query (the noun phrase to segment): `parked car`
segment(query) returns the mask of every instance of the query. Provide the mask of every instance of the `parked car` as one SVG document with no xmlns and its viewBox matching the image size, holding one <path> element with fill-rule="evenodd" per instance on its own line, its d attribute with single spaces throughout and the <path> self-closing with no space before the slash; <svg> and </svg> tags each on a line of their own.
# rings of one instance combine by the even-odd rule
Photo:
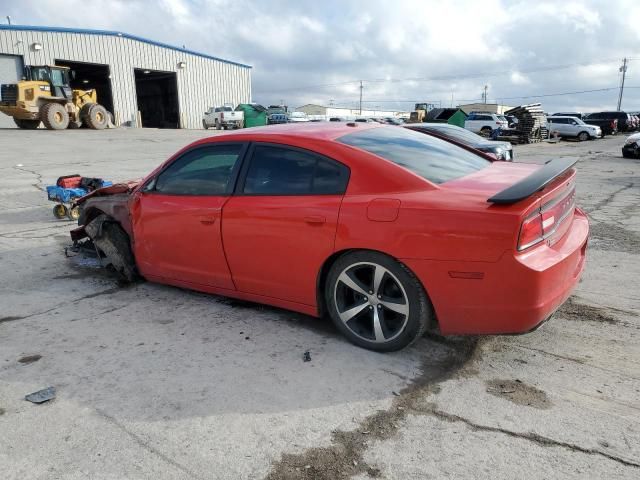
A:
<svg viewBox="0 0 640 480">
<path fill-rule="evenodd" d="M 509 126 L 509 122 L 504 116 L 491 113 L 481 112 L 471 112 L 465 121 L 464 128 L 473 132 L 483 134 L 481 135 L 489 137 L 494 130 L 499 128 L 502 129 L 507 129 Z"/>
<path fill-rule="evenodd" d="M 205 130 L 211 127 L 215 127 L 218 130 L 232 128 L 242 128 L 244 123 L 244 111 L 235 111 L 232 104 L 226 104 L 223 106 L 211 107 L 208 111 L 204 113 L 203 122 L 203 126 Z"/>
<path fill-rule="evenodd" d="M 557 112 L 559 113 L 554 113 L 550 116 L 563 116 L 563 117 L 567 116 L 581 119 L 585 118 L 583 114 L 579 112 Z"/>
<path fill-rule="evenodd" d="M 370 118 L 358 117 L 360 118 L 357 118 L 353 121 L 360 123 L 377 123 L 376 121 Z"/>
<path fill-rule="evenodd" d="M 270 105 L 267 110 L 267 124 L 279 124 L 288 123 L 289 119 L 289 116 L 284 106 Z"/>
<path fill-rule="evenodd" d="M 630 126 L 629 123 L 630 117 L 626 112 L 616 111 L 608 111 L 606 112 L 598 112 L 587 114 L 583 120 L 587 123 L 600 126 L 604 134 L 614 134 L 617 132 L 627 132 Z"/>
<path fill-rule="evenodd" d="M 295 112 L 291 112 L 288 118 L 288 121 L 292 123 L 299 122 L 308 122 L 310 121 L 306 113 L 302 112 L 297 112 L 293 111 Z"/>
<path fill-rule="evenodd" d="M 622 148 L 622 154 L 624 158 L 640 158 L 640 133 L 635 133 L 627 138 Z"/>
<path fill-rule="evenodd" d="M 547 116 L 548 130 L 551 132 L 557 132 L 560 137 L 567 138 L 576 138 L 580 141 L 584 141 L 603 137 L 602 136 L 602 131 L 600 127 L 596 125 L 590 125 L 578 118 L 570 116 L 554 116 Z"/>
<path fill-rule="evenodd" d="M 457 126 L 444 123 L 421 123 L 417 124 L 408 124 L 403 127 L 438 137 L 456 144 L 460 144 L 487 154 L 496 160 L 513 161 L 513 146 L 508 142 L 492 141 L 463 128 Z"/>
<path fill-rule="evenodd" d="M 331 122 L 340 122 L 345 121 L 342 118 L 338 117 L 330 117 L 329 120 Z"/>
<path fill-rule="evenodd" d="M 142 180 L 96 190 L 78 201 L 82 208 L 78 227 L 70 233 L 75 242 L 88 236 L 105 255 L 104 262 L 129 279 L 137 272 L 147 280 L 281 307 L 320 317 L 327 312 L 337 327 L 353 344 L 379 351 L 399 350 L 421 337 L 427 328 L 438 328 L 442 334 L 507 334 L 528 332 L 541 324 L 570 296 L 583 271 L 589 227 L 586 215 L 575 204 L 575 159 L 554 159 L 543 165 L 491 161 L 438 138 L 397 126 L 326 122 L 251 128 L 202 139 L 180 150 Z"/>
</svg>

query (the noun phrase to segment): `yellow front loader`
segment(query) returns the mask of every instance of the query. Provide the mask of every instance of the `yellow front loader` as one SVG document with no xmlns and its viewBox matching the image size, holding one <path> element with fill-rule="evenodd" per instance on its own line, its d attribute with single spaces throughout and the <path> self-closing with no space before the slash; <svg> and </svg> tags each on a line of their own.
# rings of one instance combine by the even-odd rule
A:
<svg viewBox="0 0 640 480">
<path fill-rule="evenodd" d="M 83 124 L 94 129 L 103 129 L 108 126 L 110 119 L 110 114 L 103 106 L 98 104 L 95 90 L 75 90 L 70 87 L 70 71 L 69 67 L 49 66 L 26 66 L 24 79 L 15 84 L 1 84 L 0 89 L 0 112 L 12 117 L 19 128 L 28 129 L 36 129 L 42 122 L 47 129 L 58 130 L 69 128 L 78 128 Z"/>
</svg>

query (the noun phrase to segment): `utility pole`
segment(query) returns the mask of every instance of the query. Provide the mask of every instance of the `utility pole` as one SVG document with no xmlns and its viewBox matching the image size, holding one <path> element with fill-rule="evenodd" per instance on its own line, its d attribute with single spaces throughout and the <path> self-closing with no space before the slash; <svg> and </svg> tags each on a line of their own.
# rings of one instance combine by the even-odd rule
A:
<svg viewBox="0 0 640 480">
<path fill-rule="evenodd" d="M 11 17 L 7 15 L 6 18 L 9 26 L 10 24 L 11 26 Z"/>
<path fill-rule="evenodd" d="M 617 111 L 620 111 L 621 107 L 621 104 L 623 96 L 623 92 L 628 61 L 627 58 L 623 58 L 623 63 L 619 70 L 622 74 L 622 76 L 619 97 L 617 107 Z"/>
<path fill-rule="evenodd" d="M 363 83 L 361 79 L 360 84 L 360 91 L 359 110 L 359 114 L 362 115 L 362 105 L 363 87 Z"/>
<path fill-rule="evenodd" d="M 487 97 L 488 85 L 486 85 L 484 86 L 483 95 L 483 103 L 486 104 L 487 102 Z"/>
</svg>

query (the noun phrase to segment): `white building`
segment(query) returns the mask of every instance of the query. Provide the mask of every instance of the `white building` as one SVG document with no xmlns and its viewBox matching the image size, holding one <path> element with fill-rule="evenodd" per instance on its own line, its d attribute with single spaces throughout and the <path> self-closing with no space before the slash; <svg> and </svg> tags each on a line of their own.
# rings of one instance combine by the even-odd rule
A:
<svg viewBox="0 0 640 480">
<path fill-rule="evenodd" d="M 407 117 L 409 116 L 408 112 L 400 112 L 396 111 L 363 109 L 361 113 L 358 108 L 353 109 L 340 107 L 328 106 L 324 106 L 313 104 L 306 104 L 295 109 L 295 111 L 304 112 L 311 118 L 325 118 L 338 117 L 344 119 L 354 119 L 360 117 Z"/>
<path fill-rule="evenodd" d="M 504 105 L 499 104 L 481 103 L 470 103 L 472 104 L 459 105 L 458 108 L 468 114 L 474 111 L 479 112 L 488 112 L 498 114 L 500 115 L 515 107 Z"/>
<path fill-rule="evenodd" d="M 22 77 L 23 65 L 53 65 L 68 66 L 76 73 L 71 87 L 83 89 L 96 88 L 98 101 L 114 114 L 116 123 L 136 125 L 138 113 L 143 127 L 178 128 L 197 128 L 201 126 L 203 112 L 212 106 L 227 103 L 251 103 L 251 67 L 246 65 L 127 34 L 122 32 L 34 26 L 0 25 L 0 83 L 14 83 Z M 2 125 L 12 122 L 10 118 L 0 114 Z"/>
</svg>

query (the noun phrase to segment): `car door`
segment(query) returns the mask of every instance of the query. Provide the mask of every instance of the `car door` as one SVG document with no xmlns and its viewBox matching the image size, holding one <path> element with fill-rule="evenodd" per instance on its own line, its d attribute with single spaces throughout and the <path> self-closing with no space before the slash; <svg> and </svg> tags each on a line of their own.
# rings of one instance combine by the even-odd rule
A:
<svg viewBox="0 0 640 480">
<path fill-rule="evenodd" d="M 196 147 L 179 156 L 137 192 L 131 209 L 135 242 L 134 248 L 137 264 L 143 276 L 159 278 L 171 284 L 171 281 L 230 289 L 234 287 L 223 249 L 221 233 L 221 210 L 232 192 L 246 146 L 241 143 L 224 143 Z"/>
<path fill-rule="evenodd" d="M 239 291 L 310 305 L 316 305 L 316 288 L 317 276 L 324 261 L 333 251 L 339 210 L 349 175 L 349 169 L 340 163 L 309 151 L 282 145 L 257 143 L 250 150 L 236 193 L 224 206 L 222 227 L 223 241 L 234 283 Z"/>
</svg>

